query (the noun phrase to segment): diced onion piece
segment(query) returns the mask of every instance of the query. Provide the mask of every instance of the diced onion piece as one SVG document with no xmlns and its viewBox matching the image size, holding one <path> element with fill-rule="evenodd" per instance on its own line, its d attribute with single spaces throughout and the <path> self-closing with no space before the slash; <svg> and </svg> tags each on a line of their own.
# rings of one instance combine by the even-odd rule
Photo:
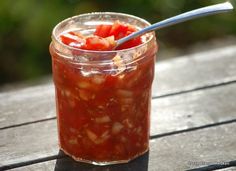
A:
<svg viewBox="0 0 236 171">
<path fill-rule="evenodd" d="M 65 90 L 65 94 L 68 98 L 71 94 L 72 93 L 68 90 Z"/>
<path fill-rule="evenodd" d="M 98 109 L 104 109 L 105 107 L 101 105 L 100 106 L 99 104 Z"/>
<path fill-rule="evenodd" d="M 95 75 L 92 79 L 92 82 L 96 84 L 103 84 L 101 83 L 105 82 L 105 78 L 103 76 L 99 75 Z"/>
<path fill-rule="evenodd" d="M 95 142 L 96 138 L 97 140 L 97 135 L 93 132 L 88 129 L 86 131 L 88 137 L 91 141 Z"/>
<path fill-rule="evenodd" d="M 100 144 L 104 142 L 110 137 L 109 132 L 108 130 L 104 132 L 101 136 L 102 137 L 99 137 L 93 132 L 87 129 L 86 132 L 88 137 L 92 142 L 96 144 Z"/>
<path fill-rule="evenodd" d="M 119 67 L 120 67 L 124 66 L 124 62 L 120 56 L 118 55 L 116 55 L 113 59 L 114 64 L 118 66 Z"/>
<path fill-rule="evenodd" d="M 73 128 L 69 128 L 70 132 L 75 133 L 77 132 L 77 130 Z"/>
<path fill-rule="evenodd" d="M 108 36 L 110 37 L 106 37 L 106 39 L 109 43 L 110 44 L 110 48 L 113 49 L 114 48 L 116 44 L 114 36 Z"/>
<path fill-rule="evenodd" d="M 133 98 L 121 98 L 120 101 L 120 103 L 125 105 L 129 105 L 133 103 Z"/>
<path fill-rule="evenodd" d="M 76 106 L 76 102 L 73 100 L 69 100 L 68 102 L 71 108 L 74 108 Z"/>
<path fill-rule="evenodd" d="M 124 125 L 129 128 L 133 128 L 133 125 L 129 119 L 125 119 L 123 122 Z"/>
<path fill-rule="evenodd" d="M 91 85 L 91 84 L 85 81 L 79 81 L 77 84 L 79 88 L 85 89 L 90 87 Z"/>
<path fill-rule="evenodd" d="M 83 90 L 79 90 L 79 94 L 81 99 L 87 101 L 89 100 L 88 93 L 85 93 L 87 92 Z"/>
<path fill-rule="evenodd" d="M 114 148 L 116 149 L 114 149 L 115 153 L 116 154 L 118 155 L 125 154 L 126 151 L 123 143 L 119 144 L 116 144 Z"/>
<path fill-rule="evenodd" d="M 115 122 L 112 127 L 112 133 L 114 134 L 118 134 L 124 126 L 120 123 L 119 122 Z"/>
<path fill-rule="evenodd" d="M 127 142 L 127 138 L 123 136 L 121 136 L 121 140 L 120 138 L 121 142 L 125 142 L 123 143 Z"/>
<path fill-rule="evenodd" d="M 73 138 L 68 140 L 69 144 L 74 145 L 78 143 L 76 138 Z"/>
<path fill-rule="evenodd" d="M 121 80 L 125 77 L 125 74 L 122 74 L 117 77 Z"/>
<path fill-rule="evenodd" d="M 96 144 L 100 144 L 106 141 L 109 137 L 109 135 L 107 135 L 107 136 L 99 138 L 100 139 L 96 139 L 94 143 Z"/>
<path fill-rule="evenodd" d="M 82 100 L 88 101 L 90 99 L 94 99 L 95 98 L 95 94 L 93 94 L 90 92 L 86 90 L 80 89 L 79 91 L 79 95 Z"/>
<path fill-rule="evenodd" d="M 63 90 L 61 90 L 61 95 L 64 96 L 65 96 L 65 91 Z"/>
<path fill-rule="evenodd" d="M 110 117 L 106 115 L 106 116 L 99 117 L 95 118 L 95 122 L 98 123 L 106 123 L 111 121 Z"/>
<path fill-rule="evenodd" d="M 109 136 L 109 131 L 107 129 L 101 136 L 101 137 L 105 137 Z"/>
<path fill-rule="evenodd" d="M 123 105 L 122 104 L 121 109 L 122 112 L 126 111 L 131 107 L 128 105 Z"/>
<path fill-rule="evenodd" d="M 136 133 L 140 135 L 141 135 L 142 131 L 142 129 L 140 125 L 136 130 Z"/>
<path fill-rule="evenodd" d="M 92 94 L 91 99 L 95 99 L 95 94 Z"/>
<path fill-rule="evenodd" d="M 118 89 L 120 90 L 117 90 L 117 95 L 120 97 L 132 97 L 133 96 L 133 92 L 129 90 L 122 89 Z"/>
<path fill-rule="evenodd" d="M 138 79 L 139 81 L 142 75 L 142 72 L 141 71 L 137 71 L 137 73 L 134 73 L 136 74 L 132 77 L 126 80 L 127 81 L 126 84 L 128 88 L 129 86 L 129 88 L 133 86 L 133 85 L 137 83 Z"/>
<path fill-rule="evenodd" d="M 121 73 L 122 72 L 126 69 L 126 66 L 122 58 L 118 55 L 116 55 L 113 59 L 114 65 L 118 66 L 117 67 L 117 74 Z"/>
</svg>

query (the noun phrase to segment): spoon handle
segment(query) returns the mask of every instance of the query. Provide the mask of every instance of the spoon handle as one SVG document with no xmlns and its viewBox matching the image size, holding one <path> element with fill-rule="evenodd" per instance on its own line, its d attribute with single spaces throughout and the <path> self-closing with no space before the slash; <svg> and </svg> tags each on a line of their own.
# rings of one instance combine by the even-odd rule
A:
<svg viewBox="0 0 236 171">
<path fill-rule="evenodd" d="M 117 39 L 117 43 L 116 47 L 131 39 L 149 32 L 166 27 L 172 25 L 196 18 L 210 15 L 220 13 L 227 12 L 234 9 L 231 3 L 229 2 L 224 2 L 226 3 L 222 3 L 205 7 L 197 9 L 181 14 L 164 20 L 156 23 L 147 27 L 143 29 L 133 33 L 128 36 L 125 37 L 118 40 Z"/>
</svg>

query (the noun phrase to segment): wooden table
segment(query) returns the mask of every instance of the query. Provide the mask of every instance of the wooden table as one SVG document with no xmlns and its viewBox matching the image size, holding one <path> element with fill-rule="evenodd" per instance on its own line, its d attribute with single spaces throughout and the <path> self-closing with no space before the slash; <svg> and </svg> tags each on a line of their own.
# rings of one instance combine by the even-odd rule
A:
<svg viewBox="0 0 236 171">
<path fill-rule="evenodd" d="M 16 171 L 33 170 L 53 170 L 57 171 L 66 170 L 113 171 L 145 171 L 192 170 L 209 170 L 220 169 L 225 171 L 236 170 L 236 77 L 236 46 L 228 47 L 195 54 L 157 63 L 156 68 L 156 77 L 154 81 L 153 90 L 150 145 L 150 152 L 127 164 L 100 167 L 76 162 L 69 158 L 59 151 L 57 143 L 57 133 L 54 94 L 54 88 L 52 82 L 41 85 L 28 87 L 18 90 L 0 93 L 0 170 L 4 170 L 11 169 Z"/>
</svg>

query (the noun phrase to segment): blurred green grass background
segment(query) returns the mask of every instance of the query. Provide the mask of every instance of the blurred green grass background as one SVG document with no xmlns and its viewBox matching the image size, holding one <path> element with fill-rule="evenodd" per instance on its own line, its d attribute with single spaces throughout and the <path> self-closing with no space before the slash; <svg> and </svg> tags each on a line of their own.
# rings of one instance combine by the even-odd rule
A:
<svg viewBox="0 0 236 171">
<path fill-rule="evenodd" d="M 84 13 L 99 11 L 109 11 L 126 13 L 138 16 L 147 20 L 153 23 L 174 15 L 197 8 L 225 1 L 211 0 L 126 0 L 52 0 L 21 0 L 17 1 L 11 0 L 1 0 L 0 5 L 0 85 L 18 81 L 34 79 L 51 73 L 51 61 L 48 49 L 51 39 L 51 31 L 56 24 L 65 18 Z M 223 38 L 229 36 L 236 36 L 236 12 L 217 15 L 203 18 L 191 21 L 164 29 L 157 32 L 157 36 L 159 40 L 161 48 L 175 48 L 183 51 L 193 44 L 199 43 L 203 43 L 212 39 Z"/>
</svg>

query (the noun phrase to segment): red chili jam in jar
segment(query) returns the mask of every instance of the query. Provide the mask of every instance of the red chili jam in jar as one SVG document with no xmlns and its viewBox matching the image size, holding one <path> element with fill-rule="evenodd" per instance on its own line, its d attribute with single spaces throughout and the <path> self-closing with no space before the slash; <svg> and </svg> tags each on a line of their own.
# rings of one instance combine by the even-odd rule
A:
<svg viewBox="0 0 236 171">
<path fill-rule="evenodd" d="M 78 161 L 100 165 L 121 163 L 125 163 L 147 152 L 149 148 L 150 116 L 151 92 L 152 83 L 154 76 L 154 69 L 157 46 L 154 32 L 149 33 L 130 41 L 114 50 L 111 47 L 116 40 L 142 28 L 146 27 L 150 24 L 146 21 L 137 17 L 125 14 L 103 12 L 105 13 L 92 13 L 80 15 L 67 19 L 61 22 L 54 28 L 52 36 L 52 41 L 50 45 L 50 51 L 52 59 L 53 76 L 55 87 L 58 130 L 59 143 L 61 150 Z"/>
</svg>

